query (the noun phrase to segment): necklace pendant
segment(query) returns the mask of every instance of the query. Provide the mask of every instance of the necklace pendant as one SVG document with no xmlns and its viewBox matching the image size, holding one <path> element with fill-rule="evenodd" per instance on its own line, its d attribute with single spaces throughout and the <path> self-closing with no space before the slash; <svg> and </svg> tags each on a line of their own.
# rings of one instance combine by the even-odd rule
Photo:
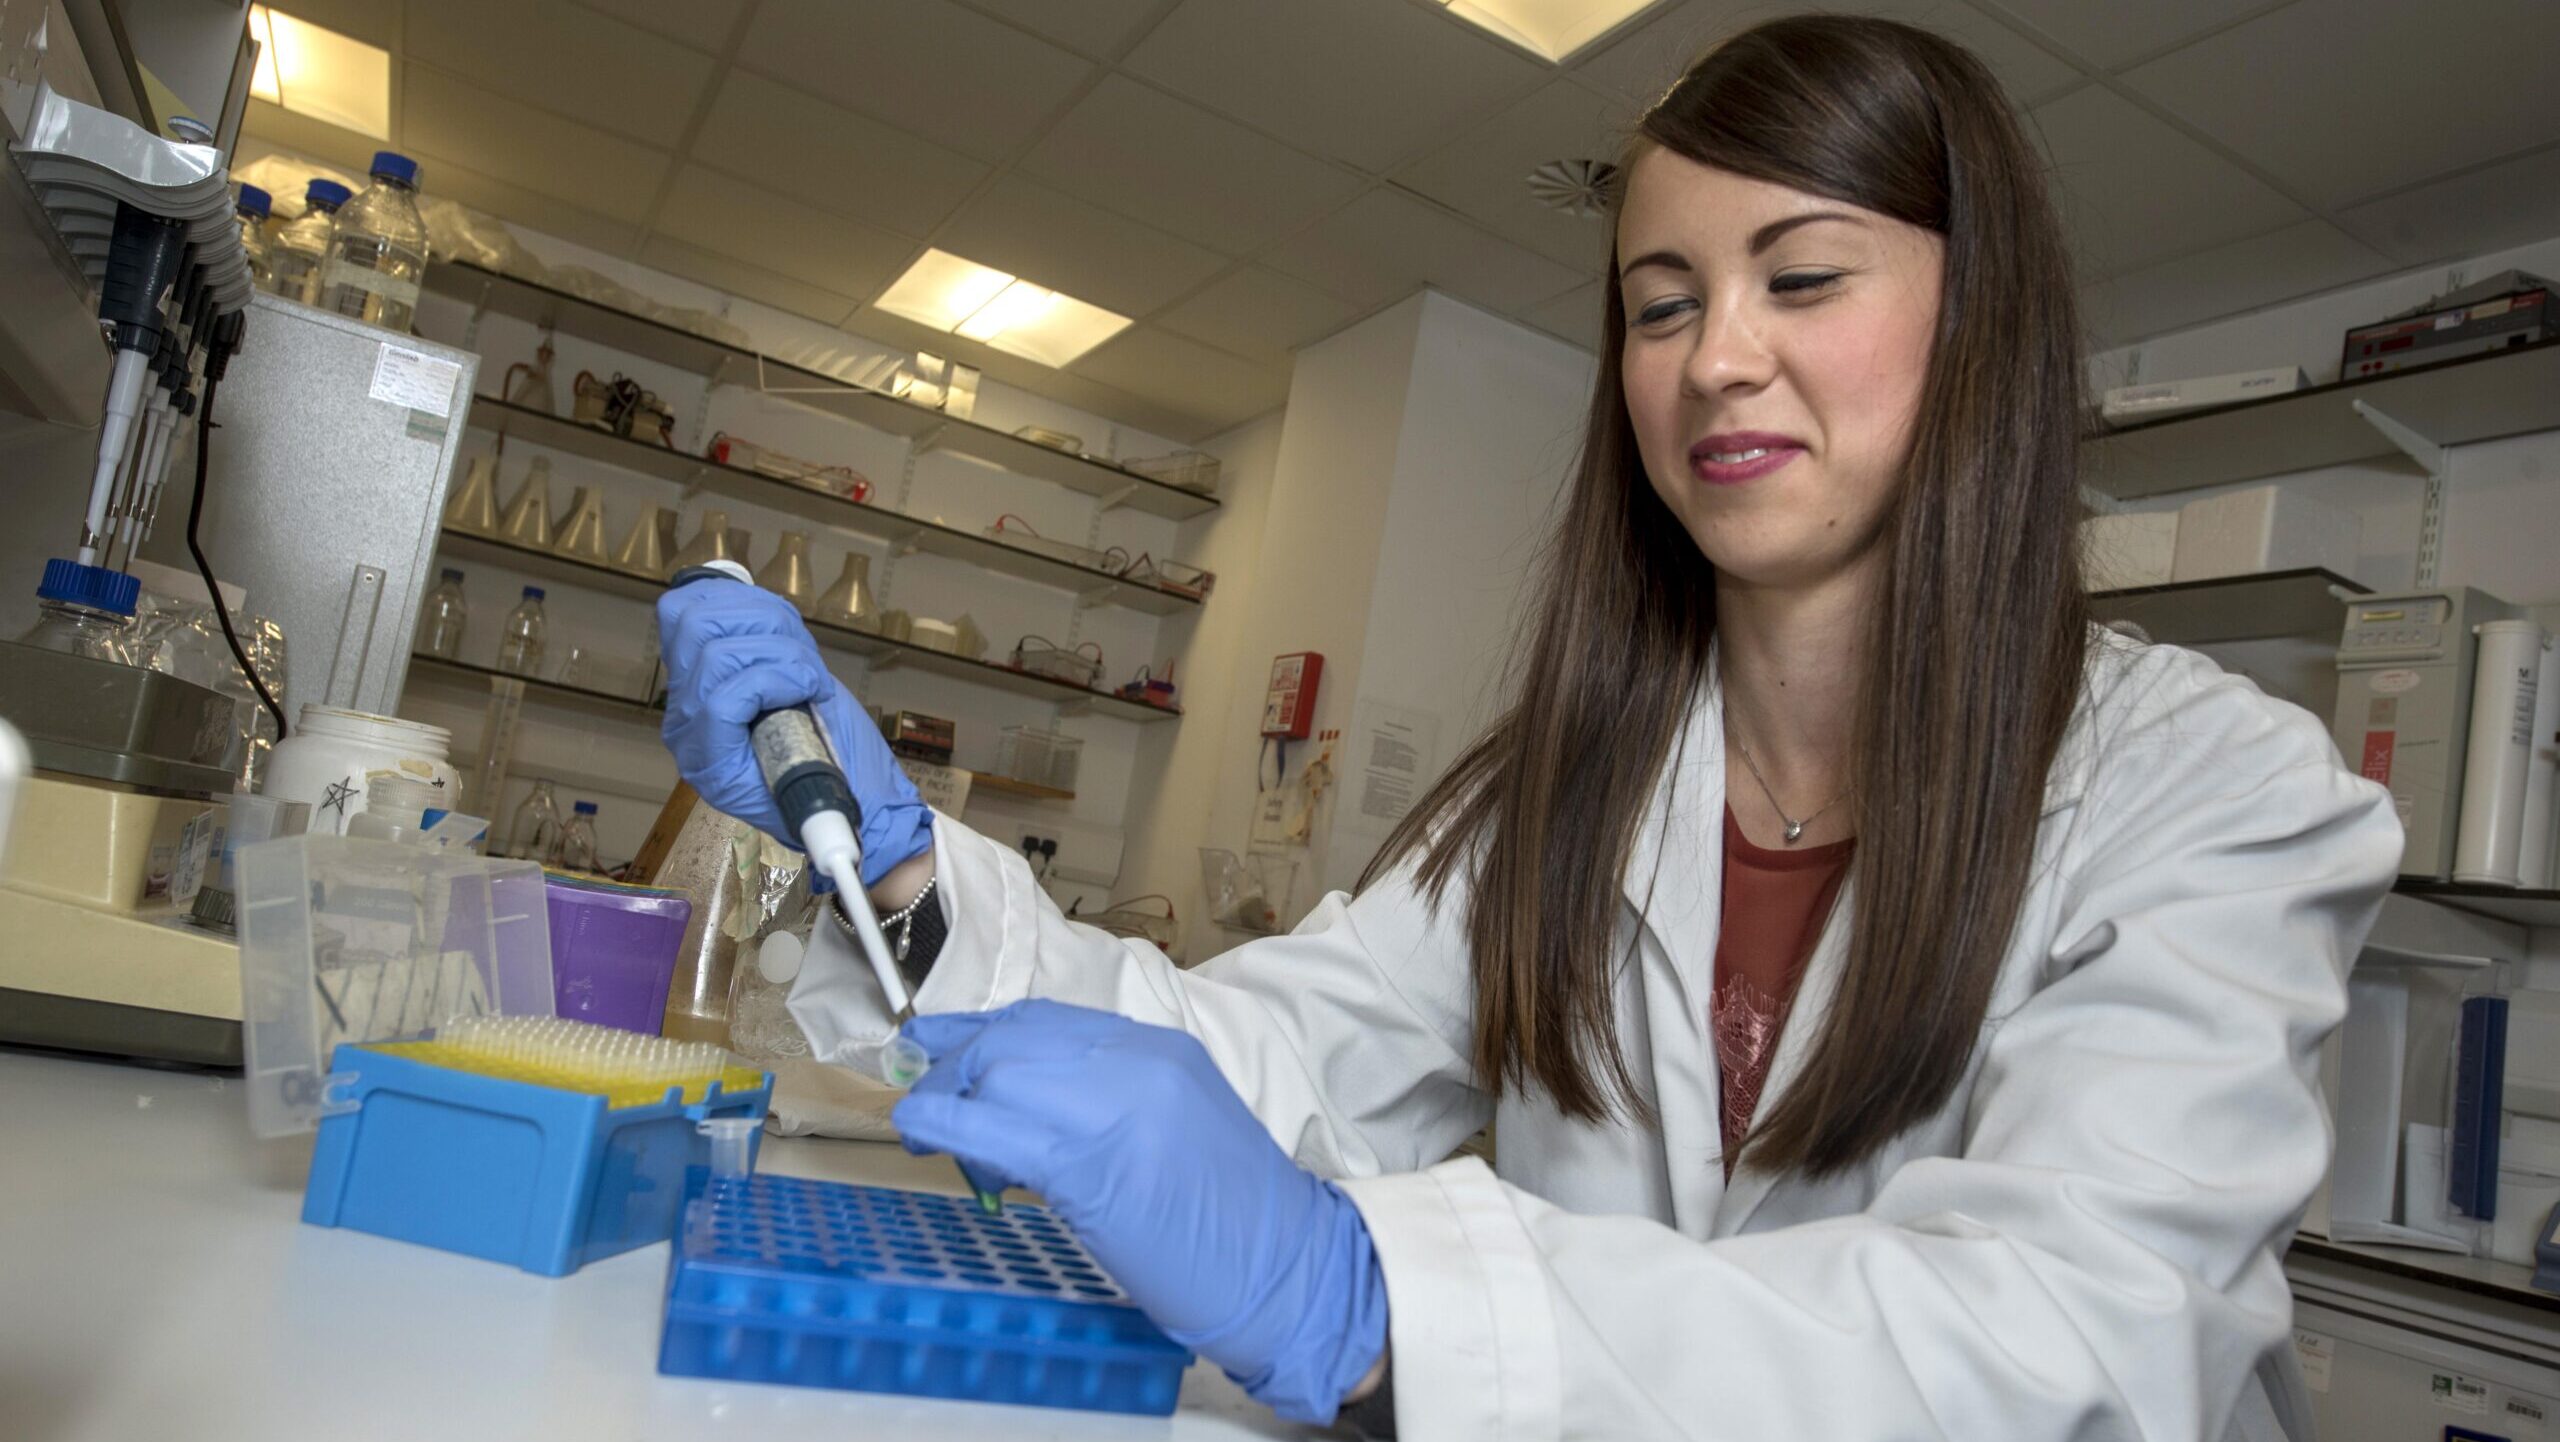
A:
<svg viewBox="0 0 2560 1442">
<path fill-rule="evenodd" d="M 1804 828 L 1804 822 L 1789 821 L 1785 823 L 1783 835 L 1786 842 L 1793 845 L 1800 837 Z"/>
</svg>

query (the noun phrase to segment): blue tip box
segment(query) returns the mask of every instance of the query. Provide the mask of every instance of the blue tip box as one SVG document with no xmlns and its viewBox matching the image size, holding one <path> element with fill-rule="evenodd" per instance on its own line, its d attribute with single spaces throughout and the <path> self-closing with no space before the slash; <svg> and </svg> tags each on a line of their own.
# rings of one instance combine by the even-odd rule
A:
<svg viewBox="0 0 2560 1442">
<path fill-rule="evenodd" d="M 542 1275 L 567 1275 L 586 1263 L 672 1237 L 682 1207 L 688 1169 L 707 1164 L 709 1144 L 695 1125 L 712 1116 L 764 1117 L 773 1085 L 727 1093 L 714 1081 L 701 1101 L 686 1103 L 675 1088 L 659 1103 L 613 1108 L 599 1095 L 461 1071 L 358 1045 L 341 1045 L 332 1058 L 332 1111 L 319 1124 L 302 1213 L 306 1223 L 342 1227 L 505 1263 Z M 355 1106 L 336 1110 L 341 1095 Z"/>
<path fill-rule="evenodd" d="M 711 1178 L 698 1171 L 670 1259 L 659 1369 L 664 1374 L 1163 1416 L 1173 1410 L 1191 1354 L 1155 1328 L 1046 1207 L 1012 1206 L 992 1217 L 962 1198 L 782 1177 Z"/>
</svg>

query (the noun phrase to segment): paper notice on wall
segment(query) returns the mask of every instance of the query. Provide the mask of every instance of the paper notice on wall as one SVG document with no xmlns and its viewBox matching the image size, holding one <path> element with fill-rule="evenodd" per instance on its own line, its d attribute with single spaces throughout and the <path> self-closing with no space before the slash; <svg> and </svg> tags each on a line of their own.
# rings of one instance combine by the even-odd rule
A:
<svg viewBox="0 0 2560 1442">
<path fill-rule="evenodd" d="M 974 773 L 948 766 L 902 757 L 897 760 L 900 768 L 916 787 L 921 798 L 930 808 L 946 816 L 958 818 L 965 809 Z"/>
<path fill-rule="evenodd" d="M 1437 713 L 1364 700 L 1357 705 L 1346 760 L 1349 804 L 1340 827 L 1346 833 L 1381 841 L 1409 813 L 1438 774 L 1440 718 Z"/>
</svg>

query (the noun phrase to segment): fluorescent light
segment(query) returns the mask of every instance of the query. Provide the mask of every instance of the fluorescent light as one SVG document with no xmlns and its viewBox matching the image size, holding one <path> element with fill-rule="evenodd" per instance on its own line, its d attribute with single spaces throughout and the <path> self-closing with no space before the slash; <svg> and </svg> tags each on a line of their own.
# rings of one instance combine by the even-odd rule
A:
<svg viewBox="0 0 2560 1442">
<path fill-rule="evenodd" d="M 389 139 L 389 56 L 385 50 L 260 4 L 251 5 L 249 17 L 250 32 L 260 48 L 252 79 L 252 95 L 289 111 L 383 140 Z"/>
<path fill-rule="evenodd" d="M 884 311 L 1053 367 L 1064 367 L 1130 324 L 1130 319 L 1013 275 L 931 248 L 876 302 Z"/>
<path fill-rule="evenodd" d="M 1593 43 L 1618 30 L 1627 21 L 1658 4 L 1660 0 L 1438 0 L 1449 13 L 1552 63 L 1562 64 Z"/>
</svg>

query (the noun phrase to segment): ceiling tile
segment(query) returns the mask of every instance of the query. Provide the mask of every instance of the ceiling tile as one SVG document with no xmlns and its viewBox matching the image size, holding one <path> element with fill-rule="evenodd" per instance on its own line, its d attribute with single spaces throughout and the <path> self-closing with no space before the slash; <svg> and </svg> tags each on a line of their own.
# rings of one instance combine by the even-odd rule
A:
<svg viewBox="0 0 2560 1442">
<path fill-rule="evenodd" d="M 986 175 L 986 167 L 974 160 L 759 76 L 732 69 L 726 77 L 691 151 L 692 158 L 821 207 L 919 237 L 931 233 Z"/>
<path fill-rule="evenodd" d="M 2140 0 L 1976 0 L 1987 9 L 2003 10 L 2071 53 L 2101 69 L 2114 69 L 2242 19 L 2287 4 L 2293 0 Z"/>
<path fill-rule="evenodd" d="M 1490 236 L 1414 196 L 1386 187 L 1374 190 L 1316 226 L 1276 247 L 1264 260 L 1268 265 L 1366 308 L 1389 303 L 1428 283 L 1480 307 L 1513 314 L 1561 294 L 1586 277 L 1570 268 Z"/>
<path fill-rule="evenodd" d="M 2304 0 L 2127 72 L 2127 83 L 2323 207 L 2332 208 L 2560 138 L 2560 7 L 2549 0 L 2473 0 L 2454 6 L 2391 3 L 2387 0 Z"/>
<path fill-rule="evenodd" d="M 2101 279 L 2268 231 L 2305 218 L 2305 211 L 2267 185 L 2109 89 L 2092 86 L 2034 110 L 2029 132 L 2039 133 L 2052 161 L 2058 201 L 2085 278 Z"/>
<path fill-rule="evenodd" d="M 789 278 L 843 296 L 864 299 L 887 284 L 921 247 L 903 236 L 824 213 L 796 201 L 691 164 L 681 169 L 657 219 L 657 231 L 701 248 L 766 268 Z"/>
<path fill-rule="evenodd" d="M 2560 236 L 2560 145 L 2409 190 L 2342 212 L 2337 218 L 2342 227 L 2400 264 L 2417 264 L 2482 254 Z"/>
<path fill-rule="evenodd" d="M 1567 293 L 1524 312 L 1520 318 L 1529 324 L 1589 351 L 1597 351 L 1602 341 L 1604 296 L 1600 281 Z"/>
<path fill-rule="evenodd" d="M 382 4 L 379 0 L 289 0 L 279 7 L 294 16 L 396 53 L 400 42 L 401 11 L 399 6 Z"/>
<path fill-rule="evenodd" d="M 642 233 L 635 223 L 604 218 L 563 200 L 550 192 L 530 189 L 482 174 L 473 168 L 420 147 L 412 157 L 420 163 L 422 178 L 430 193 L 495 217 L 616 256 L 631 255 Z"/>
<path fill-rule="evenodd" d="M 765 0 L 750 23 L 739 61 L 825 99 L 868 114 L 983 160 L 1001 160 L 1020 148 L 1084 84 L 1092 69 L 1090 63 L 1002 23 L 941 0 L 844 4 L 837 0 Z"/>
<path fill-rule="evenodd" d="M 747 0 L 578 0 L 581 4 L 678 40 L 700 51 L 716 53 L 722 48 Z"/>
<path fill-rule="evenodd" d="M 960 211 L 934 241 L 942 249 L 1018 275 L 1130 317 L 1142 317 L 1196 286 L 1223 267 L 1219 257 L 1188 242 L 1010 174 L 1002 178 Z"/>
<path fill-rule="evenodd" d="M 729 257 L 706 251 L 662 235 L 651 236 L 640 248 L 638 259 L 644 264 L 715 289 L 832 326 L 840 324 L 857 307 L 857 301 Z"/>
<path fill-rule="evenodd" d="M 1232 254 L 1243 254 L 1345 202 L 1362 184 L 1353 175 L 1146 85 L 1114 75 L 1089 94 L 1020 161 L 1020 170 L 1072 193 L 1097 198 L 1188 240 Z"/>
<path fill-rule="evenodd" d="M 1254 364 L 1152 326 L 1135 326 L 1072 364 L 1071 371 L 1164 406 L 1182 410 L 1216 426 L 1227 425 L 1286 403 L 1289 377 L 1286 368 Z"/>
<path fill-rule="evenodd" d="M 425 151 L 445 155 L 506 182 L 550 195 L 613 220 L 644 220 L 671 159 L 664 153 L 479 89 L 420 65 L 403 66 L 402 136 Z M 431 173 L 422 177 L 422 185 L 432 194 L 435 179 Z"/>
<path fill-rule="evenodd" d="M 1692 0 L 1576 66 L 1577 74 L 1640 105 L 1650 105 L 1709 45 L 1765 21 L 1801 12 L 1807 7 L 1791 4 L 1735 4 L 1728 0 Z M 1823 9 L 1899 20 L 1941 33 L 1974 51 L 2016 102 L 2024 104 L 2050 97 L 2080 81 L 2073 67 L 1983 12 L 1957 0 L 1847 0 Z"/>
<path fill-rule="evenodd" d="M 2324 220 L 2313 219 L 2201 253 L 2180 258 L 2088 287 L 2084 319 L 2101 344 L 2113 345 L 2286 301 L 2374 276 L 2394 268 L 2391 261 Z"/>
<path fill-rule="evenodd" d="M 1603 99 L 1570 80 L 1559 80 L 1396 176 L 1405 185 L 1478 220 L 1501 235 L 1588 274 L 1596 274 L 1607 264 L 1611 227 L 1608 215 L 1582 217 L 1555 210 L 1530 191 L 1528 177 L 1539 164 L 1562 159 L 1592 159 L 1614 162 L 1622 153 L 1631 116 L 1624 105 Z"/>
<path fill-rule="evenodd" d="M 1259 267 L 1247 266 L 1221 279 L 1162 314 L 1157 321 L 1164 328 L 1248 358 L 1274 364 L 1286 364 L 1294 349 L 1330 334 L 1358 315 L 1357 308 L 1300 282 Z"/>
<path fill-rule="evenodd" d="M 374 152 L 382 147 L 379 140 L 251 98 L 243 112 L 242 135 L 267 142 L 272 148 L 333 166 L 361 178 Z M 395 123 L 395 144 L 406 144 L 402 128 Z M 281 215 L 288 196 L 273 196 Z M 300 196 L 296 194 L 293 213 L 298 215 Z"/>
<path fill-rule="evenodd" d="M 1079 0 L 1063 4 L 1056 0 L 967 0 L 976 9 L 995 14 L 1070 49 L 1092 57 L 1115 57 L 1159 6 L 1162 0 Z"/>
<path fill-rule="evenodd" d="M 557 0 L 440 0 L 410 8 L 405 30 L 405 57 L 413 69 L 422 62 L 514 99 L 667 149 L 677 145 L 714 67 L 710 58 L 666 38 Z"/>
<path fill-rule="evenodd" d="M 1121 68 L 1246 122 L 1308 152 L 1378 172 L 1408 157 L 1457 124 L 1485 112 L 1536 83 L 1544 68 L 1472 29 L 1397 0 L 1185 0 L 1126 58 Z"/>
</svg>

